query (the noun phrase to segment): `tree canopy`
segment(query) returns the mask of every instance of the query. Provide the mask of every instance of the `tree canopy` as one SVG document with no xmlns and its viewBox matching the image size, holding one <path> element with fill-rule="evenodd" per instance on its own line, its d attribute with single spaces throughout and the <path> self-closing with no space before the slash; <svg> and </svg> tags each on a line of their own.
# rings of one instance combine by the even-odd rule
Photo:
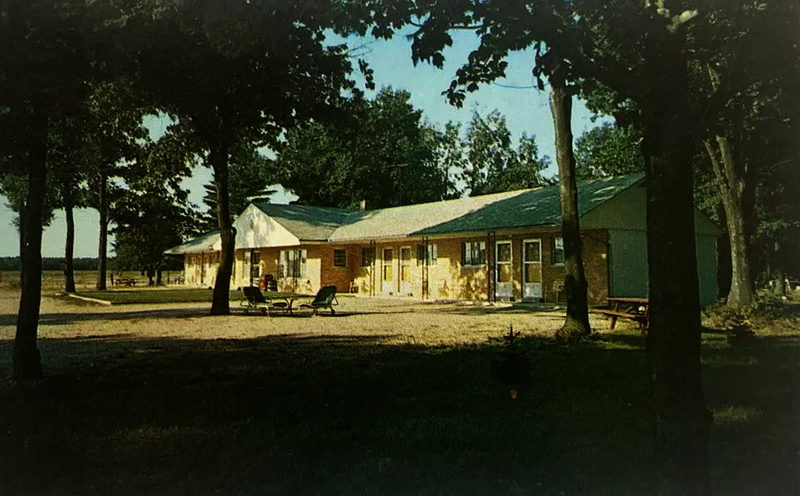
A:
<svg viewBox="0 0 800 496">
<path fill-rule="evenodd" d="M 411 105 L 409 92 L 384 87 L 372 101 L 355 96 L 343 105 L 335 121 L 314 119 L 287 132 L 286 142 L 280 146 L 274 166 L 275 179 L 298 196 L 300 203 L 348 208 L 356 207 L 364 200 L 370 209 L 439 200 L 451 197 L 456 193 L 454 182 L 446 161 L 440 160 L 440 150 L 447 136 L 422 120 L 422 112 Z"/>
<path fill-rule="evenodd" d="M 640 144 L 641 137 L 633 126 L 619 127 L 610 123 L 604 123 L 587 131 L 577 139 L 575 144 L 576 172 L 578 176 L 583 179 L 599 178 L 640 172 L 644 170 L 644 160 L 641 153 Z"/>
</svg>

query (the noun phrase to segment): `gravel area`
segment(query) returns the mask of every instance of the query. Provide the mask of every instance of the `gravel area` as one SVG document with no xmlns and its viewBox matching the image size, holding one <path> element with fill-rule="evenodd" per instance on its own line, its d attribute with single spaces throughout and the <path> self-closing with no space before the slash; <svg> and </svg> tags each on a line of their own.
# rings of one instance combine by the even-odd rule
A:
<svg viewBox="0 0 800 496">
<path fill-rule="evenodd" d="M 402 299 L 341 296 L 335 317 L 325 311 L 314 317 L 307 311 L 297 311 L 294 316 L 277 316 L 247 315 L 233 302 L 231 316 L 209 316 L 207 304 L 190 303 L 104 306 L 50 297 L 42 298 L 39 338 L 44 363 L 51 369 L 70 365 L 81 359 L 101 360 L 106 355 L 115 353 L 118 346 L 135 347 L 137 342 L 199 340 L 243 340 L 272 336 L 291 338 L 367 339 L 379 345 L 459 346 L 479 344 L 508 332 L 510 326 L 523 335 L 551 336 L 563 322 L 563 309 L 543 309 L 525 305 L 496 304 L 492 305 L 457 302 L 425 302 Z M 16 320 L 19 293 L 0 290 L 0 367 L 8 371 Z M 593 326 L 602 330 L 608 325 L 593 315 Z M 63 342 L 81 346 L 62 347 Z M 70 350 L 68 357 L 61 350 L 66 348 Z"/>
</svg>

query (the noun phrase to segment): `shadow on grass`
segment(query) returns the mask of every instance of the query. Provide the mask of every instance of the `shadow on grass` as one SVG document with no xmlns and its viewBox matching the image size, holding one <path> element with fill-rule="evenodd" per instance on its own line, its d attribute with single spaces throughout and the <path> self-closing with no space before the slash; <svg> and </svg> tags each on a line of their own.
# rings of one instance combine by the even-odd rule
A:
<svg viewBox="0 0 800 496">
<path fill-rule="evenodd" d="M 40 383 L 20 385 L 0 381 L 0 423 L 7 432 L 0 455 L 0 491 L 4 494 L 52 493 L 97 494 L 653 494 L 655 489 L 643 337 L 627 333 L 612 333 L 595 342 L 565 347 L 547 339 L 523 338 L 517 343 L 530 365 L 530 376 L 509 382 L 494 372 L 504 346 L 495 343 L 455 347 L 382 344 L 387 336 L 283 335 L 234 340 L 126 339 L 103 340 L 102 336 L 77 339 L 40 340 L 43 353 L 80 359 Z M 735 410 L 713 429 L 712 464 L 718 494 L 782 494 L 796 479 L 798 401 L 797 340 L 768 340 L 757 348 L 735 349 L 710 337 L 705 352 L 707 398 L 712 408 L 743 404 L 741 419 Z M 512 386 L 519 392 L 515 400 L 508 393 Z"/>
</svg>

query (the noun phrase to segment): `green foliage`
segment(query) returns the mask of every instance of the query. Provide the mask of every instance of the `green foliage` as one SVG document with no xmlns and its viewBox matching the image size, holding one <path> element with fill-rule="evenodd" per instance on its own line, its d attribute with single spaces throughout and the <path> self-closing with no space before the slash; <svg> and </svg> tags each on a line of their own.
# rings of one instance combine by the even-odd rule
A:
<svg viewBox="0 0 800 496">
<path fill-rule="evenodd" d="M 504 117 L 496 109 L 484 117 L 475 111 L 469 124 L 462 145 L 466 151 L 466 159 L 463 166 L 462 178 L 466 183 L 471 196 L 539 186 L 547 183 L 541 172 L 549 165 L 549 157 L 539 157 L 535 138 L 522 134 L 517 150 L 513 148 L 511 136 Z"/>
<path fill-rule="evenodd" d="M 733 309 L 722 303 L 710 307 L 704 311 L 707 326 L 715 329 L 728 330 L 739 330 L 753 327 L 759 330 L 769 330 L 775 326 L 781 321 L 793 319 L 797 320 L 800 315 L 800 305 L 782 298 L 769 289 L 763 289 L 756 292 L 754 300 L 752 304 L 740 311 Z"/>
<path fill-rule="evenodd" d="M 274 167 L 271 160 L 261 155 L 255 147 L 240 143 L 231 151 L 229 163 L 229 187 L 231 214 L 235 216 L 242 212 L 252 198 L 256 197 L 263 199 L 273 193 L 267 186 L 274 183 Z M 204 184 L 205 194 L 203 200 L 210 210 L 203 215 L 199 229 L 203 232 L 216 229 L 218 225 L 217 214 L 217 194 L 215 182 Z"/>
<path fill-rule="evenodd" d="M 354 97 L 344 105 L 337 119 L 311 121 L 289 131 L 285 143 L 280 148 L 274 166 L 274 179 L 298 195 L 300 203 L 326 206 L 355 207 L 364 199 L 370 209 L 439 200 L 451 197 L 457 193 L 448 170 L 449 164 L 447 146 L 452 150 L 452 127 L 443 133 L 422 121 L 422 113 L 410 105 L 408 92 L 383 88 L 372 101 Z"/>
<path fill-rule="evenodd" d="M 641 153 L 640 145 L 641 137 L 633 126 L 620 127 L 609 123 L 605 123 L 586 132 L 575 141 L 576 174 L 579 179 L 593 179 L 614 176 L 623 175 L 644 171 L 644 160 Z"/>
<path fill-rule="evenodd" d="M 134 268 L 147 271 L 150 275 L 167 267 L 168 260 L 163 252 L 170 247 L 181 243 L 186 235 L 194 231 L 197 220 L 193 209 L 188 202 L 188 193 L 180 187 L 182 179 L 190 175 L 190 155 L 176 135 L 169 133 L 156 142 L 142 146 L 139 159 L 126 164 L 123 170 L 125 188 L 120 191 L 112 213 L 116 226 L 113 232 L 116 236 L 115 249 L 117 254 L 115 265 L 120 268 Z"/>
</svg>

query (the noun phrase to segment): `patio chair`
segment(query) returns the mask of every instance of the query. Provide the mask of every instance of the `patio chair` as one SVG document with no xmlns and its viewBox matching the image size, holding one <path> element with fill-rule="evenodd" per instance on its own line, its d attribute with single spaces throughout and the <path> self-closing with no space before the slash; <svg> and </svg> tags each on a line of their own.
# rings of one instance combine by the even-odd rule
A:
<svg viewBox="0 0 800 496">
<path fill-rule="evenodd" d="M 320 308 L 329 308 L 332 315 L 335 315 L 334 305 L 338 305 L 338 302 L 336 298 L 337 286 L 325 286 L 320 288 L 313 301 L 306 303 L 301 303 L 299 307 L 309 308 L 313 309 L 313 315 L 317 315 Z"/>
<path fill-rule="evenodd" d="M 269 315 L 270 309 L 281 309 L 285 314 L 287 310 L 287 304 L 284 302 L 274 302 L 271 300 L 266 298 L 258 287 L 254 286 L 248 286 L 240 288 L 244 298 L 240 302 L 240 306 L 245 306 L 244 313 L 249 315 L 249 312 L 258 310 L 265 315 Z"/>
</svg>

